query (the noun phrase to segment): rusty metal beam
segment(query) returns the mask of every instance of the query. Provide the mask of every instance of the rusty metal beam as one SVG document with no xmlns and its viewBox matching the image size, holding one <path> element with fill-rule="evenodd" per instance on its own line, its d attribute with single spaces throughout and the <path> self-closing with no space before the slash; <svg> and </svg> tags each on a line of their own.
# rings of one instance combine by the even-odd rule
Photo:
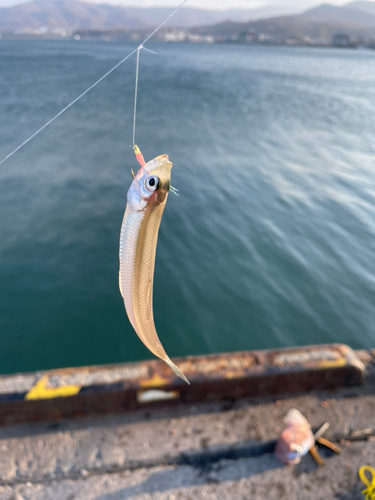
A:
<svg viewBox="0 0 375 500">
<path fill-rule="evenodd" d="M 60 369 L 34 373 L 0 376 L 0 424 L 47 420 L 108 413 L 130 411 L 141 408 L 215 401 L 234 401 L 242 398 L 301 393 L 308 391 L 333 389 L 343 386 L 361 384 L 365 375 L 365 363 L 375 360 L 375 351 L 360 351 L 360 357 L 349 347 L 341 344 L 332 344 L 272 350 L 242 352 L 180 358 L 175 361 L 191 382 L 190 387 L 175 376 L 163 362 L 157 360 L 113 365 Z"/>
</svg>

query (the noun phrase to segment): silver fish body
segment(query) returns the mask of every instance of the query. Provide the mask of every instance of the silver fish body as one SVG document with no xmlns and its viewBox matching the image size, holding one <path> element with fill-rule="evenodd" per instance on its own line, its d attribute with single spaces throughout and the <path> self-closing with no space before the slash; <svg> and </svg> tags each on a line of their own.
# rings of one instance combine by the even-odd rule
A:
<svg viewBox="0 0 375 500">
<path fill-rule="evenodd" d="M 170 188 L 170 180 L 172 164 L 167 155 L 161 155 L 152 160 L 139 170 L 132 183 L 127 195 L 127 204 L 120 235 L 120 265 L 119 284 L 128 317 L 135 331 L 146 347 L 155 355 L 166 362 L 176 374 L 188 383 L 187 378 L 171 360 L 166 353 L 159 339 L 154 325 L 153 308 L 153 286 L 155 261 L 157 242 L 160 224 Z"/>
</svg>

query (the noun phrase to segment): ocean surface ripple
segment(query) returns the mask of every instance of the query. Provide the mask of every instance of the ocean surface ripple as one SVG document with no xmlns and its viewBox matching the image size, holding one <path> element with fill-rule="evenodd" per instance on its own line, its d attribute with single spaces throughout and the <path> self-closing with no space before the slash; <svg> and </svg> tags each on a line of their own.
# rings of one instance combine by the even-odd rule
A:
<svg viewBox="0 0 375 500">
<path fill-rule="evenodd" d="M 141 53 L 137 140 L 146 160 L 167 152 L 173 163 L 172 184 L 180 190 L 180 198 L 170 196 L 163 218 L 157 254 L 154 295 L 155 320 L 160 339 L 170 356 L 334 342 L 346 343 L 355 348 L 375 347 L 375 120 L 375 51 L 213 45 L 150 44 L 159 54 Z M 131 148 L 135 58 L 122 66 L 35 139 L 0 167 L 0 373 L 68 366 L 140 360 L 151 357 L 129 325 L 118 288 L 118 239 L 132 169 L 137 168 Z M 1 159 L 133 49 L 131 44 L 84 42 L 40 42 L 0 41 L 0 153 Z"/>
</svg>

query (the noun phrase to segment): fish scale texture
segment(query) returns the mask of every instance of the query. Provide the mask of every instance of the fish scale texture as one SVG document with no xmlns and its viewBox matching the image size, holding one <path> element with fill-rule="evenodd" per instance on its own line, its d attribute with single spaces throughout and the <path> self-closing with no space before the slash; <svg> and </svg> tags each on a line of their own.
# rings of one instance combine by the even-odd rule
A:
<svg viewBox="0 0 375 500">
<path fill-rule="evenodd" d="M 133 327 L 141 340 L 152 353 L 163 359 L 167 356 L 159 340 L 155 329 L 152 308 L 152 300 L 154 268 L 157 240 L 160 222 L 164 206 L 154 208 L 147 208 L 142 211 L 131 211 L 127 209 L 124 219 L 120 240 L 120 281 L 126 310 Z"/>
</svg>

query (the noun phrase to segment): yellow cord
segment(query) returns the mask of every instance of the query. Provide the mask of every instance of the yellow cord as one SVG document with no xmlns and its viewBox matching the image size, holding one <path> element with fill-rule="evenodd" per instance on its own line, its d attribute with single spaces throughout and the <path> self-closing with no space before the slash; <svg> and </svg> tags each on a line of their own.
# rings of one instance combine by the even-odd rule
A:
<svg viewBox="0 0 375 500">
<path fill-rule="evenodd" d="M 359 476 L 362 482 L 368 487 L 361 491 L 361 493 L 365 495 L 365 500 L 375 500 L 375 469 L 370 466 L 365 465 L 360 468 L 359 472 Z M 365 474 L 366 471 L 370 473 L 371 475 L 371 480 L 368 479 Z"/>
</svg>

